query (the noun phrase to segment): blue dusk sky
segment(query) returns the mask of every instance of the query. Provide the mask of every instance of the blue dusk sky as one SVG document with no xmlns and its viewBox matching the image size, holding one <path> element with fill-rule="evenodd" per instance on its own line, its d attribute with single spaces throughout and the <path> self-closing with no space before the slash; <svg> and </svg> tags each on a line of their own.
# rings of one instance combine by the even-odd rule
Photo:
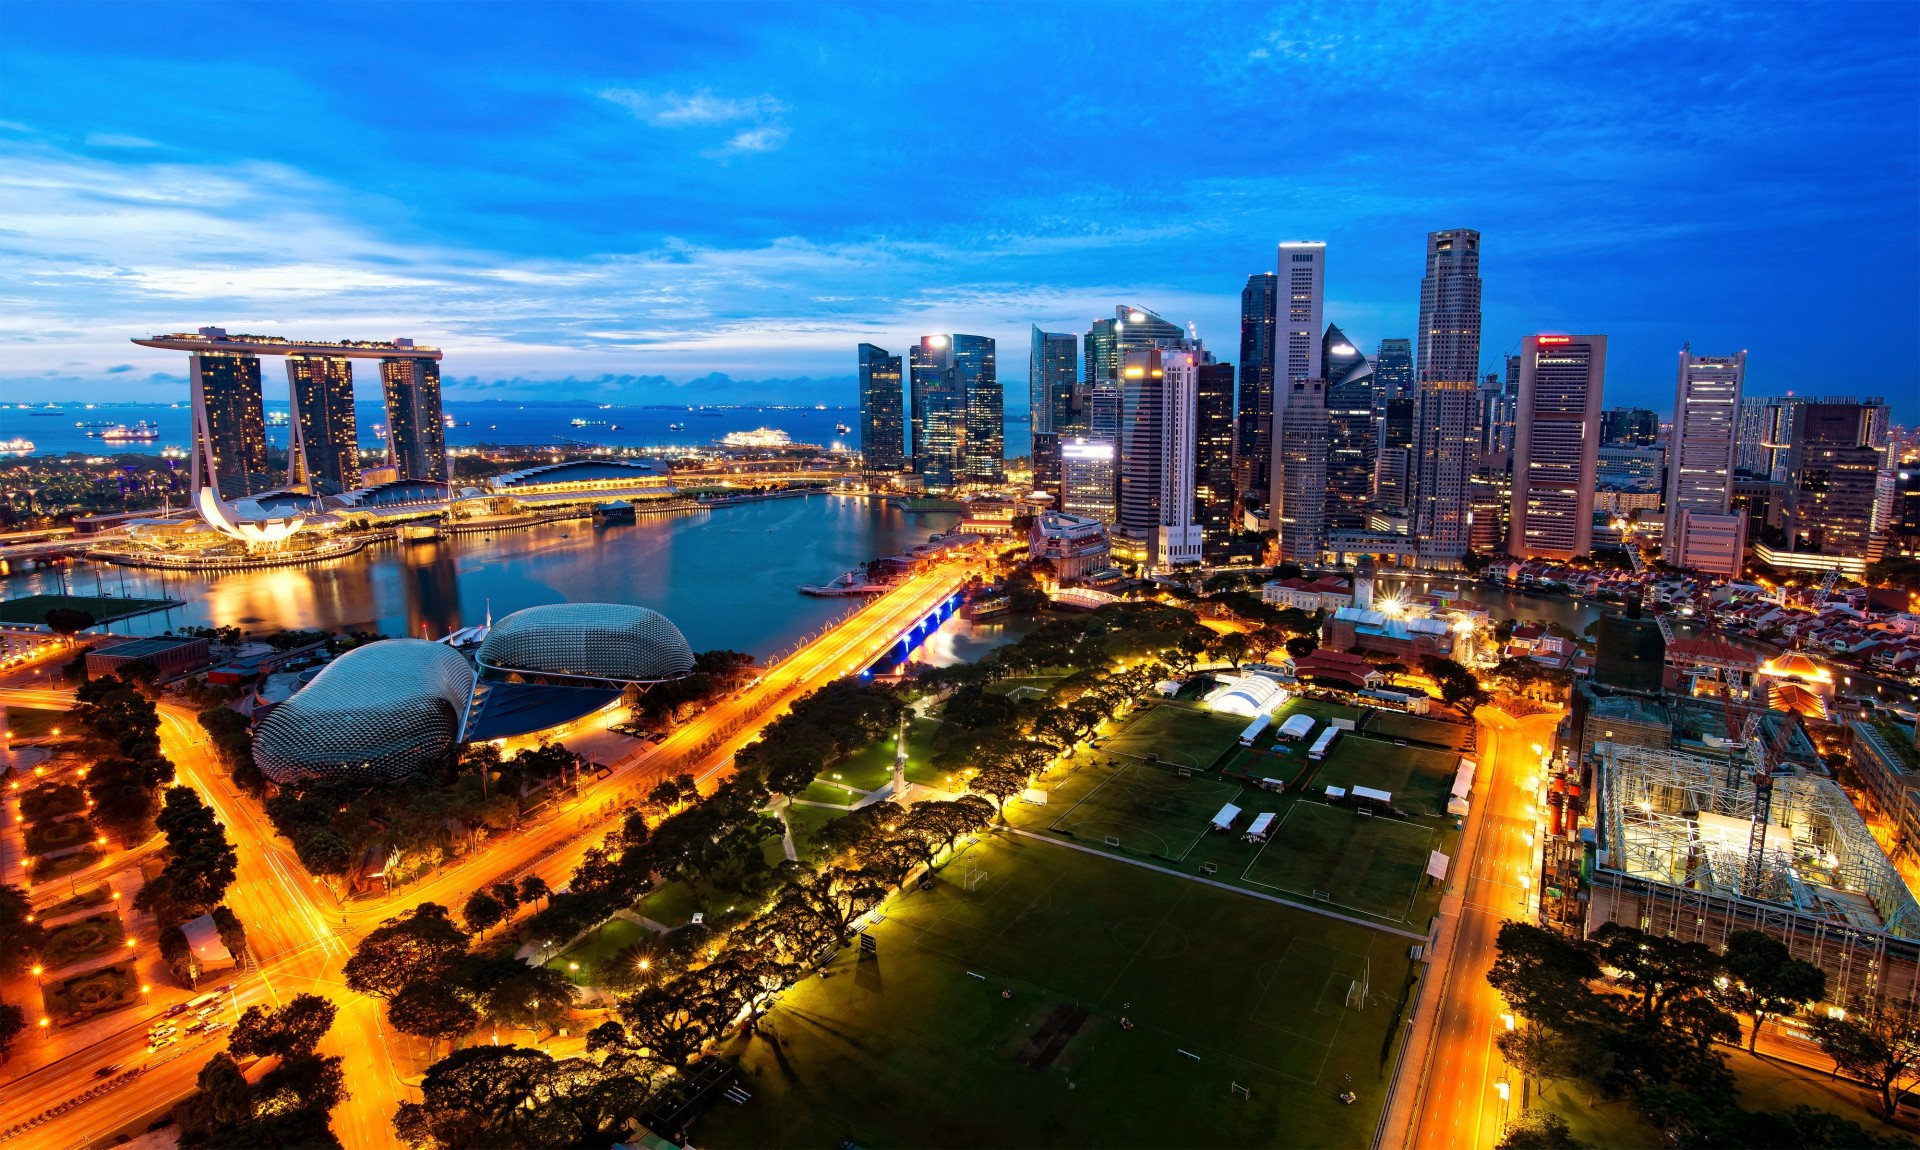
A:
<svg viewBox="0 0 1920 1150">
<path fill-rule="evenodd" d="M 1287 238 L 1329 243 L 1326 316 L 1370 352 L 1381 337 L 1413 336 L 1426 231 L 1469 226 L 1483 232 L 1484 371 L 1533 330 L 1608 334 L 1607 403 L 1671 408 L 1676 350 L 1749 351 L 1749 393 L 1884 393 L 1907 423 L 1920 412 L 1920 5 L 1886 4 L 909 5 L 9 4 L 0 9 L 0 390 L 7 399 L 183 399 L 185 356 L 131 347 L 129 337 L 201 326 L 319 338 L 412 337 L 444 346 L 451 395 L 617 402 L 853 402 L 854 345 L 869 340 L 898 352 L 924 332 L 994 335 L 1011 408 L 1023 406 L 1028 324 L 1077 333 L 1124 301 L 1193 325 L 1225 359 L 1238 359 L 1238 291 Z"/>
</svg>

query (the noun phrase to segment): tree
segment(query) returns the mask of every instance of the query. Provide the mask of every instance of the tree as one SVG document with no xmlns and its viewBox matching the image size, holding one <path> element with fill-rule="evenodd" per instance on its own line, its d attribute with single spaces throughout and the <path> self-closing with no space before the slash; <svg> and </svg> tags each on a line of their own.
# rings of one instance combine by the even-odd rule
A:
<svg viewBox="0 0 1920 1150">
<path fill-rule="evenodd" d="M 716 1035 L 737 1010 L 739 1004 L 716 992 L 720 985 L 712 979 L 698 979 L 688 974 L 666 983 L 656 983 L 620 1001 L 619 1013 L 637 1044 L 650 1050 L 652 1057 L 677 1070 L 685 1070 L 710 1038 Z"/>
<path fill-rule="evenodd" d="M 534 968 L 515 961 L 510 963 L 516 969 L 493 981 L 479 996 L 478 1007 L 485 1019 L 497 1026 L 514 1027 L 537 1031 L 541 1028 L 556 1030 L 568 1020 L 577 987 L 558 971 L 543 966 Z"/>
<path fill-rule="evenodd" d="M 44 612 L 43 620 L 52 631 L 61 636 L 70 643 L 73 636 L 95 625 L 96 620 L 93 615 L 85 611 L 62 607 L 56 607 Z"/>
<path fill-rule="evenodd" d="M 0 1061 L 4 1061 L 10 1052 L 12 1045 L 27 1026 L 24 1013 L 19 1006 L 7 1003 L 0 1003 Z"/>
<path fill-rule="evenodd" d="M 1728 936 L 1723 959 L 1730 980 L 1721 995 L 1728 1008 L 1746 1013 L 1753 1018 L 1748 1050 L 1757 1050 L 1757 1038 L 1765 1017 L 1787 1015 L 1825 996 L 1826 975 L 1818 966 L 1793 958 L 1785 944 L 1759 931 L 1737 931 Z"/>
<path fill-rule="evenodd" d="M 1601 975 L 1592 947 L 1546 928 L 1510 921 L 1502 924 L 1496 938 L 1496 957 L 1487 977 L 1488 983 L 1502 995 L 1515 1012 L 1527 1018 L 1553 1024 L 1591 1014 L 1593 994 L 1587 983 Z"/>
<path fill-rule="evenodd" d="M 463 916 L 468 930 L 476 934 L 483 934 L 504 920 L 506 912 L 500 901 L 486 890 L 476 890 L 468 898 L 463 908 Z"/>
<path fill-rule="evenodd" d="M 471 1004 L 443 980 L 427 979 L 409 983 L 388 1001 L 388 1020 L 398 1031 L 436 1043 L 443 1040 L 455 1043 L 480 1025 L 481 1017 Z"/>
<path fill-rule="evenodd" d="M 1620 971 L 1619 981 L 1637 996 L 1643 1014 L 1651 1019 L 1667 1021 L 1673 1008 L 1681 1002 L 1710 995 L 1723 968 L 1719 956 L 1705 945 L 1648 933 L 1611 921 L 1594 932 L 1601 962 Z"/>
<path fill-rule="evenodd" d="M 993 763 L 982 768 L 968 780 L 966 786 L 969 791 L 991 797 L 996 809 L 1004 820 L 1006 801 L 1024 792 L 1032 776 L 1008 763 Z"/>
<path fill-rule="evenodd" d="M 357 992 L 390 999 L 412 981 L 442 977 L 467 951 L 467 936 L 449 919 L 445 908 L 433 903 L 421 903 L 405 918 L 376 928 L 365 937 L 343 967 L 347 986 Z"/>
<path fill-rule="evenodd" d="M 519 893 L 521 902 L 526 903 L 540 902 L 544 909 L 551 892 L 547 882 L 538 875 L 528 874 L 519 881 Z"/>
<path fill-rule="evenodd" d="M 218 1129 L 248 1122 L 253 1118 L 253 1091 L 231 1054 L 223 1051 L 210 1058 L 197 1075 L 197 1090 L 175 1108 L 174 1117 L 180 1129 L 182 1145 L 200 1145 Z"/>
<path fill-rule="evenodd" d="M 198 916 L 216 906 L 236 876 L 237 854 L 211 809 L 192 788 L 184 786 L 169 787 L 156 823 L 167 839 L 167 862 L 161 873 L 140 890 L 134 906 L 153 913 L 164 923 L 178 922 Z"/>
<path fill-rule="evenodd" d="M 478 1045 L 458 1050 L 431 1066 L 421 1082 L 422 1102 L 402 1102 L 395 1115 L 394 1128 L 401 1140 L 413 1146 L 473 1147 L 523 1145 L 516 1137 L 520 1111 L 530 1113 L 537 1093 L 554 1061 L 544 1052 L 516 1046 Z"/>
<path fill-rule="evenodd" d="M 1319 646 L 1318 640 L 1310 635 L 1302 635 L 1289 638 L 1284 642 L 1284 648 L 1292 658 L 1301 659 L 1311 655 Z"/>
<path fill-rule="evenodd" d="M 1486 697 L 1475 676 L 1457 661 L 1439 656 L 1427 655 L 1422 657 L 1422 669 L 1439 687 L 1443 701 L 1470 714 Z"/>
<path fill-rule="evenodd" d="M 1920 1077 L 1920 1031 L 1911 1015 L 1905 1012 L 1883 1008 L 1832 1017 L 1815 1017 L 1811 1032 L 1825 1053 L 1834 1059 L 1839 1071 L 1866 1083 L 1879 1093 L 1884 1116 L 1891 1122 L 1895 1113 L 1897 1098 Z"/>
<path fill-rule="evenodd" d="M 489 892 L 501 905 L 505 913 L 510 918 L 523 902 L 517 886 L 510 880 L 504 879 L 494 883 L 488 888 Z"/>
<path fill-rule="evenodd" d="M 45 931 L 37 920 L 29 896 L 20 887 L 0 884 L 0 975 L 15 975 L 27 970 L 31 958 L 39 953 L 45 941 Z"/>
<path fill-rule="evenodd" d="M 278 1009 L 268 1009 L 258 1005 L 250 1007 L 234 1025 L 228 1044 L 229 1051 L 240 1057 L 278 1056 L 286 1060 L 313 1054 L 319 1042 L 331 1027 L 336 1016 L 336 1005 L 326 998 L 311 994 L 300 994 Z"/>
<path fill-rule="evenodd" d="M 1220 654 L 1237 670 L 1249 651 L 1250 641 L 1247 634 L 1238 630 L 1227 632 L 1221 635 L 1219 641 Z"/>
<path fill-rule="evenodd" d="M 1583 1150 L 1585 1144 L 1572 1137 L 1569 1126 L 1563 1118 L 1549 1111 L 1529 1109 L 1508 1125 L 1501 1139 L 1496 1145 L 1496 1150 Z"/>
<path fill-rule="evenodd" d="M 1580 1074 L 1579 1047 L 1575 1041 L 1544 1023 L 1502 1032 L 1496 1037 L 1496 1045 L 1507 1062 L 1529 1076 L 1548 1082 L 1576 1077 Z"/>
</svg>

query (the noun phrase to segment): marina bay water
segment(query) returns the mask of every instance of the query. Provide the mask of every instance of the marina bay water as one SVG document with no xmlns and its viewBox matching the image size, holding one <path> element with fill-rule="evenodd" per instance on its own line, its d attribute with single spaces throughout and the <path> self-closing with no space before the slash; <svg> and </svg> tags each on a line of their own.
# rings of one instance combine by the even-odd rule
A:
<svg viewBox="0 0 1920 1150">
<path fill-rule="evenodd" d="M 0 598 L 61 591 L 176 599 L 185 605 L 111 625 L 115 633 L 152 634 L 186 625 L 235 626 L 256 631 L 311 628 L 433 637 L 524 607 L 565 601 L 612 601 L 652 607 L 676 621 L 695 649 L 732 648 L 765 657 L 782 651 L 862 600 L 806 597 L 796 590 L 802 583 L 821 583 L 865 560 L 903 550 L 955 524 L 953 513 L 908 513 L 876 500 L 823 494 L 746 503 L 706 511 L 642 518 L 633 525 L 597 527 L 584 520 L 431 541 L 380 543 L 352 556 L 306 567 L 187 575 L 85 562 L 26 571 L 0 579 Z M 1018 632 L 1014 625 L 972 627 L 957 615 L 928 640 L 921 659 L 939 663 L 972 659 Z"/>
</svg>

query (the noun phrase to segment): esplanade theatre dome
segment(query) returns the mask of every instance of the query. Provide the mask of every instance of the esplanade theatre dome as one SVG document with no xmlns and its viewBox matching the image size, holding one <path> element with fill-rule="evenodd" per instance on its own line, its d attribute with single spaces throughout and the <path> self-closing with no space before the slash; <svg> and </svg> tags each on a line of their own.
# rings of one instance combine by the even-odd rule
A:
<svg viewBox="0 0 1920 1150">
<path fill-rule="evenodd" d="M 466 658 L 446 645 L 425 640 L 401 638 L 376 642 L 351 650 L 326 666 L 313 680 L 262 720 L 254 741 L 254 758 L 262 774 L 277 784 L 342 780 L 372 782 L 398 778 L 438 762 L 461 741 L 476 677 Z"/>
<path fill-rule="evenodd" d="M 494 625 L 478 652 L 478 663 L 485 670 L 630 683 L 651 683 L 683 677 L 692 671 L 695 662 L 689 644 L 676 625 L 656 610 L 623 604 L 567 603 L 531 607 L 513 613 Z"/>
</svg>

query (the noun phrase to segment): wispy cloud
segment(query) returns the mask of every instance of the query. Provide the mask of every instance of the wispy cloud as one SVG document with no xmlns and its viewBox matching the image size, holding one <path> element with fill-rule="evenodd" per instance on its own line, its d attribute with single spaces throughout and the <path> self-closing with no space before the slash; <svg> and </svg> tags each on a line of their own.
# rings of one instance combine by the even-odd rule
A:
<svg viewBox="0 0 1920 1150">
<path fill-rule="evenodd" d="M 83 141 L 88 147 L 140 149 L 155 148 L 161 146 L 154 141 L 131 135 L 112 133 L 89 133 Z"/>
<path fill-rule="evenodd" d="M 702 152 L 711 158 L 775 151 L 784 145 L 791 131 L 782 119 L 788 107 L 771 95 L 740 97 L 719 96 L 706 89 L 686 95 L 671 91 L 657 94 L 630 88 L 613 87 L 600 91 L 600 98 L 628 110 L 636 119 L 655 127 L 674 129 L 687 128 L 728 128 L 746 123 L 731 133 L 723 145 Z"/>
</svg>

